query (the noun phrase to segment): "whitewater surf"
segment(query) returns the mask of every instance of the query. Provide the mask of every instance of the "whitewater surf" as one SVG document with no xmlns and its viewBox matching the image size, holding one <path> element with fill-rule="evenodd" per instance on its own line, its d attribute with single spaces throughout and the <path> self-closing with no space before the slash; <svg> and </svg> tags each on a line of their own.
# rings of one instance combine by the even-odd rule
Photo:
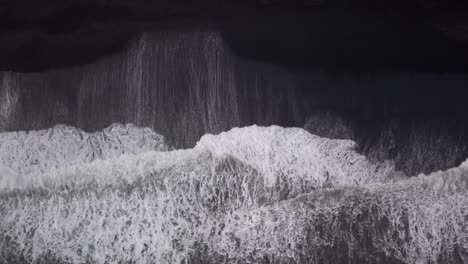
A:
<svg viewBox="0 0 468 264">
<path fill-rule="evenodd" d="M 69 263 L 370 263 L 436 263 L 468 261 L 468 162 L 446 171 L 411 176 L 397 170 L 392 161 L 374 162 L 356 151 L 357 144 L 350 140 L 328 139 L 314 135 L 301 128 L 264 127 L 258 126 L 235 128 L 217 135 L 205 134 L 193 148 L 176 150 L 152 129 L 126 125 L 115 124 L 99 132 L 87 133 L 73 127 L 60 125 L 44 130 L 0 133 L 0 262 Z"/>
</svg>

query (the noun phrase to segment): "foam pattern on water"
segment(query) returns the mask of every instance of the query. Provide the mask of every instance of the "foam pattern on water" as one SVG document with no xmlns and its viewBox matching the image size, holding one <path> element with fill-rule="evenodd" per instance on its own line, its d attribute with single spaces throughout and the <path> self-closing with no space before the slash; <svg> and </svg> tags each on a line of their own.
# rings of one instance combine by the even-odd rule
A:
<svg viewBox="0 0 468 264">
<path fill-rule="evenodd" d="M 235 128 L 228 132 L 224 132 L 219 135 L 206 135 L 200 140 L 200 144 L 206 147 L 216 155 L 230 155 L 253 167 L 268 177 L 267 179 L 269 186 L 277 183 L 282 177 L 294 181 L 298 181 L 309 178 L 314 180 L 314 188 L 332 187 L 338 184 L 357 185 L 373 182 L 381 182 L 397 176 L 391 163 L 371 164 L 366 158 L 355 151 L 356 143 L 350 140 L 332 140 L 313 135 L 301 128 L 284 128 L 276 126 L 266 127 L 253 126 L 248 128 Z M 301 183 L 295 182 L 294 186 Z"/>
<path fill-rule="evenodd" d="M 0 255 L 6 261 L 54 261 L 66 263 L 248 263 L 367 263 L 386 262 L 395 263 L 454 263 L 467 257 L 468 220 L 467 169 L 467 163 L 448 171 L 405 179 L 391 169 L 391 164 L 374 165 L 354 151 L 354 143 L 347 140 L 332 140 L 313 136 L 300 128 L 253 127 L 237 128 L 225 133 L 204 136 L 194 149 L 164 152 L 150 151 L 136 155 L 131 154 L 85 164 L 79 164 L 41 174 L 42 184 L 0 192 Z"/>
<path fill-rule="evenodd" d="M 8 74 L 0 73 L 0 131 L 4 131 L 4 130 L 8 125 L 9 120 L 11 119 L 19 99 L 17 92 L 11 87 L 15 85 L 12 79 Z"/>
<path fill-rule="evenodd" d="M 389 184 L 371 188 L 361 187 L 357 188 L 321 190 L 269 206 L 240 211 L 228 216 L 223 220 L 230 223 L 219 236 L 215 236 L 208 244 L 212 251 L 206 255 L 220 256 L 218 261 L 246 261 L 261 262 L 266 259 L 289 263 L 339 263 L 343 262 L 362 263 L 464 263 L 468 260 L 468 196 L 465 189 L 457 192 L 440 193 L 429 191 L 416 181 L 407 180 L 397 184 Z M 457 186 L 456 177 L 450 172 L 441 172 L 450 188 Z M 463 182 L 467 179 L 467 173 L 465 169 Z"/>
<path fill-rule="evenodd" d="M 60 123 L 70 124 L 88 131 L 99 130 L 114 122 L 130 123 L 155 129 L 172 145 L 181 148 L 192 147 L 205 133 L 218 133 L 234 127 L 255 124 L 269 125 L 274 124 L 299 124 L 303 122 L 305 112 L 301 110 L 309 101 L 305 100 L 301 103 L 295 98 L 300 90 L 300 76 L 280 67 L 239 57 L 225 42 L 221 33 L 210 29 L 186 29 L 178 28 L 142 34 L 136 37 L 124 52 L 105 57 L 93 63 L 35 73 L 24 73 L 0 72 L 0 131 L 34 130 L 47 128 Z"/>
<path fill-rule="evenodd" d="M 0 134 L 0 179 L 2 183 L 0 188 L 24 186 L 25 182 L 39 177 L 44 174 L 66 169 L 71 166 L 78 166 L 98 160 L 103 160 L 117 157 L 124 154 L 136 154 L 146 152 L 150 150 L 166 151 L 170 148 L 164 143 L 164 137 L 147 128 L 141 128 L 130 125 L 121 125 L 115 124 L 99 132 L 88 133 L 73 127 L 62 125 L 57 125 L 50 129 L 26 132 L 12 132 Z"/>
</svg>

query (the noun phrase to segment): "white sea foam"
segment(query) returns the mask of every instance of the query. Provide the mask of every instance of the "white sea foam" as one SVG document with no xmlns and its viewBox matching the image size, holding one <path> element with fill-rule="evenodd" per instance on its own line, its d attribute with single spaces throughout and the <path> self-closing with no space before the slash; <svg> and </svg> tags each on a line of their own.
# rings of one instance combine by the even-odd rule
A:
<svg viewBox="0 0 468 264">
<path fill-rule="evenodd" d="M 450 169 L 446 171 L 440 171 L 432 173 L 428 175 L 421 174 L 416 178 L 423 183 L 421 185 L 428 189 L 439 192 L 468 192 L 468 159 L 458 167 Z"/>
<path fill-rule="evenodd" d="M 252 126 L 244 128 L 236 128 L 219 135 L 205 135 L 194 149 L 167 151 L 137 151 L 100 156 L 90 161 L 77 154 L 60 163 L 68 166 L 33 165 L 24 175 L 36 171 L 40 172 L 41 185 L 31 184 L 33 188 L 16 191 L 0 191 L 0 255 L 8 257 L 22 255 L 29 261 L 35 261 L 48 254 L 62 261 L 104 263 L 132 261 L 136 263 L 178 263 L 195 258 L 212 257 L 211 262 L 257 262 L 275 259 L 299 263 L 306 257 L 313 262 L 328 250 L 339 252 L 358 252 L 364 248 L 368 261 L 378 260 L 378 253 L 408 263 L 436 262 L 442 255 L 456 251 L 468 252 L 468 195 L 462 187 L 467 178 L 467 163 L 447 171 L 405 179 L 388 163 L 378 165 L 371 163 L 354 151 L 355 143 L 347 140 L 332 140 L 312 135 L 302 129 Z M 102 144 L 95 144 L 81 149 L 94 154 L 94 145 L 102 149 Z M 7 175 L 21 166 L 18 160 L 16 167 L 8 169 Z M 109 145 L 122 143 L 108 139 Z M 19 159 L 29 165 L 29 159 Z M 40 156 L 49 161 L 49 156 Z"/>
<path fill-rule="evenodd" d="M 355 151 L 356 143 L 350 140 L 333 140 L 313 135 L 301 128 L 284 128 L 276 126 L 266 127 L 253 126 L 246 128 L 236 128 L 218 135 L 205 135 L 198 144 L 206 147 L 217 156 L 230 155 L 255 168 L 265 175 L 270 186 L 276 184 L 283 177 L 297 181 L 305 179 L 313 179 L 314 188 L 330 187 L 340 185 L 360 185 L 373 182 L 383 182 L 394 177 L 399 176 L 390 162 L 378 164 L 372 164 L 362 155 Z"/>
<path fill-rule="evenodd" d="M 0 134 L 0 167 L 4 167 L 0 173 L 0 179 L 10 182 L 9 187 L 20 187 L 25 186 L 25 181 L 34 181 L 46 174 L 55 174 L 70 167 L 79 167 L 97 160 L 102 160 L 114 158 L 124 154 L 138 154 L 152 150 L 165 151 L 170 148 L 164 143 L 164 137 L 147 128 L 139 128 L 132 125 L 121 125 L 115 124 L 100 132 L 88 133 L 70 126 L 58 125 L 50 129 L 26 132 L 9 132 Z M 0 188 L 5 188 L 3 184 Z"/>
<path fill-rule="evenodd" d="M 0 155 L 1 165 L 9 169 L 9 175 L 20 175 L 32 184 L 26 185 L 22 180 L 18 187 L 28 187 L 44 180 L 53 185 L 68 184 L 76 185 L 94 182 L 104 186 L 123 180 L 127 182 L 149 173 L 172 167 L 188 159 L 193 159 L 197 155 L 212 155 L 220 159 L 230 157 L 250 166 L 260 174 L 264 181 L 266 187 L 287 186 L 291 197 L 303 192 L 326 187 L 360 185 L 373 182 L 379 183 L 393 177 L 402 176 L 393 170 L 391 163 L 372 164 L 354 150 L 355 143 L 348 140 L 332 140 L 315 136 L 300 128 L 262 127 L 254 126 L 243 128 L 236 128 L 218 135 L 205 135 L 194 149 L 181 150 L 161 153 L 157 152 L 168 149 L 162 137 L 147 129 L 142 129 L 131 126 L 114 125 L 100 132 L 89 134 L 69 126 L 57 126 L 49 130 L 8 133 L 1 134 Z"/>
</svg>

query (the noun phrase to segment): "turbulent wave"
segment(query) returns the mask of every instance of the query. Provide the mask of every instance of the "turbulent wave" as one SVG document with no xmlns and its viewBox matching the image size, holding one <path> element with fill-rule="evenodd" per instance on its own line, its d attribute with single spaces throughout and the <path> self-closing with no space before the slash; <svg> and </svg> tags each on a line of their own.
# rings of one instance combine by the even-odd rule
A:
<svg viewBox="0 0 468 264">
<path fill-rule="evenodd" d="M 429 90 L 446 91 L 447 87 L 454 91 L 464 91 L 468 85 L 468 77 L 461 74 L 383 73 L 361 75 L 332 73 L 325 71 L 286 68 L 238 56 L 225 40 L 225 35 L 213 29 L 176 27 L 143 33 L 124 51 L 88 64 L 33 73 L 0 72 L 0 132 L 44 129 L 59 124 L 68 124 L 87 131 L 101 130 L 113 123 L 130 123 L 151 128 L 164 136 L 171 145 L 180 148 L 191 148 L 204 134 L 212 133 L 216 134 L 234 127 L 240 127 L 255 124 L 262 125 L 303 126 L 307 117 L 316 115 L 318 109 L 327 110 L 339 109 L 348 114 L 345 123 L 362 114 L 386 121 L 408 113 L 428 112 L 427 116 L 436 116 L 453 105 L 462 107 L 462 103 L 447 103 L 446 95 L 451 93 L 426 94 Z M 346 128 L 346 124 L 332 127 L 334 117 L 322 116 L 314 120 L 312 133 L 332 138 L 353 133 L 349 138 L 361 144 L 361 139 L 353 136 L 370 137 L 368 131 L 370 124 L 365 120 L 357 126 L 361 131 Z M 423 164 L 423 171 L 427 173 L 436 169 L 455 167 L 451 159 L 443 166 Z M 438 119 L 452 119 L 464 123 L 464 117 L 454 119 L 452 114 Z M 435 130 L 445 125 L 435 124 L 421 130 Z M 466 134 L 466 126 L 461 125 L 448 131 L 459 131 L 463 126 Z M 413 175 L 420 167 L 408 168 Z M 461 107 L 454 113 L 465 113 Z M 468 151 L 463 151 L 463 158 L 468 157 Z"/>
<path fill-rule="evenodd" d="M 364 263 L 461 263 L 468 260 L 468 194 L 468 162 L 447 171 L 407 178 L 389 162 L 376 164 L 355 151 L 356 144 L 349 140 L 333 140 L 313 135 L 300 128 L 262 127 L 257 126 L 238 128 L 216 135 L 204 135 L 193 149 L 169 151 L 160 136 L 147 129 L 116 125 L 104 131 L 90 135 L 69 127 L 60 126 L 48 131 L 0 135 L 24 142 L 32 142 L 34 138 L 47 142 L 51 153 L 72 153 L 65 159 L 57 156 L 37 155 L 35 164 L 17 154 L 4 155 L 0 162 L 13 173 L 36 176 L 24 178 L 27 183 L 8 189 L 4 184 L 0 196 L 0 262 L 116 263 Z M 4 145 L 21 154 L 37 147 L 28 144 L 10 143 L 0 146 L 0 153 L 8 152 Z M 83 134 L 100 144 L 89 144 L 78 136 Z M 95 152 L 106 153 L 89 158 Z M 80 146 L 69 148 L 63 145 Z"/>
<path fill-rule="evenodd" d="M 350 139 L 358 143 L 359 151 L 372 161 L 381 162 L 387 160 L 392 160 L 397 168 L 409 175 L 415 175 L 421 173 L 429 173 L 443 169 L 448 169 L 456 166 L 466 159 L 468 155 L 468 144 L 467 131 L 463 124 L 453 124 L 453 120 L 411 120 L 410 122 L 393 118 L 375 125 L 372 132 L 372 124 L 366 124 L 351 117 L 335 111 L 319 111 L 309 117 L 303 128 L 311 133 L 328 138 L 345 139 Z M 368 126 L 363 130 L 362 128 Z"/>
<path fill-rule="evenodd" d="M 315 180 L 314 188 L 322 188 L 326 186 L 333 186 L 337 183 L 349 185 L 357 184 L 359 185 L 377 181 L 382 182 L 391 177 L 397 177 L 391 163 L 373 164 L 367 161 L 365 157 L 355 152 L 356 144 L 349 140 L 332 140 L 315 136 L 302 129 L 273 127 L 254 127 L 249 129 L 241 128 L 235 128 L 228 132 L 224 132 L 215 136 L 211 135 L 205 136 L 198 143 L 209 148 L 211 152 L 221 156 L 226 155 L 234 157 L 242 162 L 251 166 L 264 175 L 268 175 L 270 184 L 274 184 L 282 177 L 300 182 L 308 177 Z"/>
<path fill-rule="evenodd" d="M 71 166 L 80 166 L 96 160 L 102 160 L 114 158 L 124 154 L 136 154 L 146 152 L 150 150 L 165 151 L 169 149 L 162 136 L 147 128 L 139 128 L 132 125 L 121 125 L 115 124 L 100 132 L 92 133 L 87 133 L 73 127 L 62 125 L 58 125 L 50 129 L 27 132 L 13 132 L 0 134 L 0 170 L 3 174 L 0 178 L 0 188 L 25 186 L 29 180 L 37 180 L 43 174 L 63 170 Z"/>
<path fill-rule="evenodd" d="M 0 131 L 4 131 L 8 125 L 8 121 L 12 119 L 12 114 L 16 105 L 18 101 L 18 95 L 16 91 L 12 87 L 11 81 L 9 77 L 0 78 Z"/>
<path fill-rule="evenodd" d="M 0 132 L 9 131 L 43 129 L 59 123 L 72 125 L 87 131 L 101 129 L 113 123 L 130 123 L 153 128 L 176 147 L 192 147 L 200 137 L 207 133 L 219 133 L 232 127 L 259 124 L 267 125 L 276 124 L 289 125 L 294 122 L 302 122 L 301 103 L 296 100 L 298 84 L 295 76 L 284 69 L 263 63 L 246 60 L 238 57 L 224 41 L 220 33 L 212 30 L 201 29 L 193 30 L 181 29 L 142 34 L 123 54 L 117 54 L 91 64 L 38 73 L 22 73 L 0 72 L 0 104 L 9 99 L 2 99 L 2 93 L 15 95 L 15 107 L 8 107 L 9 114 L 5 124 L 0 124 Z M 2 119 L 2 108 L 0 108 L 0 123 Z"/>
</svg>

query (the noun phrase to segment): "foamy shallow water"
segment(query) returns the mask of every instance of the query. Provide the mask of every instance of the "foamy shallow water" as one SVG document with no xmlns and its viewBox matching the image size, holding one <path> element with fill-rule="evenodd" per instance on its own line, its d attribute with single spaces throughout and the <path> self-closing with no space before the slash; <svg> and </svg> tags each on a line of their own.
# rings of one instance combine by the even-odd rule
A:
<svg viewBox="0 0 468 264">
<path fill-rule="evenodd" d="M 258 127 L 235 128 L 217 135 L 204 135 L 193 149 L 170 151 L 163 138 L 152 131 L 131 126 L 114 125 L 103 131 L 90 135 L 70 127 L 59 126 L 49 130 L 27 133 L 22 132 L 1 134 L 0 157 L 1 172 L 0 215 L 0 254 L 5 261 L 20 260 L 36 262 L 46 259 L 67 263 L 206 263 L 232 262 L 247 263 L 339 263 L 347 260 L 352 263 L 426 263 L 468 261 L 468 194 L 466 190 L 468 175 L 467 163 L 447 171 L 413 177 L 407 177 L 394 169 L 392 162 L 373 164 L 355 150 L 355 143 L 348 140 L 332 140 L 313 135 L 300 128 Z M 10 184 L 20 177 L 21 183 Z M 42 142 L 34 145 L 27 142 Z"/>
</svg>

